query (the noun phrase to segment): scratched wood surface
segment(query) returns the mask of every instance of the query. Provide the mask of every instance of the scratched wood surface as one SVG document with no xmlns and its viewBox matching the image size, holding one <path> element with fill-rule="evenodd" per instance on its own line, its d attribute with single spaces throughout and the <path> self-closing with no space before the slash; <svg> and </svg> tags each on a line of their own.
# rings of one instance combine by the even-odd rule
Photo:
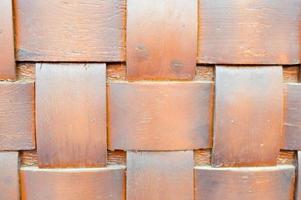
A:
<svg viewBox="0 0 301 200">
<path fill-rule="evenodd" d="M 37 134 L 37 144 L 39 163 L 39 167 L 87 167 L 104 166 L 106 163 L 106 100 L 105 64 L 37 64 L 36 73 L 36 112 Z"/>
</svg>

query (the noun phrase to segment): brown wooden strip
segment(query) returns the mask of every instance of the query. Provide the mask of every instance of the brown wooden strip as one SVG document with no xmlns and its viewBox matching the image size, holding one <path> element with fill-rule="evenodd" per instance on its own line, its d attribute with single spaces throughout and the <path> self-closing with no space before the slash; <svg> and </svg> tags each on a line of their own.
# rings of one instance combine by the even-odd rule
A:
<svg viewBox="0 0 301 200">
<path fill-rule="evenodd" d="M 20 199 L 19 188 L 19 174 L 18 176 L 19 165 L 18 152 L 0 152 L 0 199 L 3 200 L 18 200 Z"/>
<path fill-rule="evenodd" d="M 188 150 L 211 147 L 211 126 L 213 91 L 213 86 L 212 82 L 204 82 L 196 81 L 194 82 L 115 82 L 109 84 L 108 95 L 108 110 L 109 118 L 108 122 L 109 134 L 109 149 L 138 150 Z"/>
<path fill-rule="evenodd" d="M 15 0 L 16 22 L 16 37 L 17 59 L 20 61 L 125 61 L 125 44 L 124 40 L 125 18 L 125 0 L 68 0 L 64 1 L 58 0 L 45 0 L 41 1 L 31 0 Z"/>
<path fill-rule="evenodd" d="M 0 79 L 15 79 L 15 67 L 14 48 L 14 38 L 13 27 L 12 0 L 1 0 L 0 3 Z"/>
<path fill-rule="evenodd" d="M 132 80 L 145 79 L 193 79 L 195 73 L 197 50 L 197 0 L 175 0 L 171 1 L 167 0 L 127 0 L 127 71 L 128 79 Z"/>
<path fill-rule="evenodd" d="M 295 64 L 300 63 L 301 53 L 300 49 L 301 15 L 301 0 L 296 0 L 285 1 L 281 0 L 267 0 L 263 1 L 245 0 L 241 1 L 233 0 L 200 0 L 199 6 L 198 63 L 240 64 Z"/>
<path fill-rule="evenodd" d="M 34 149 L 35 147 L 34 109 L 34 82 L 23 82 L 19 81 L 17 82 L 1 82 L 0 85 L 0 151 L 7 150 L 25 150 Z"/>
<path fill-rule="evenodd" d="M 102 166 L 106 164 L 106 82 L 106 68 L 104 64 L 38 64 L 36 68 L 36 105 L 37 127 L 37 141 L 39 164 L 40 167 L 87 167 Z"/>
<path fill-rule="evenodd" d="M 25 167 L 21 168 L 20 177 L 21 175 L 21 184 L 22 200 L 41 200 L 45 199 L 50 200 L 112 200 L 125 200 L 125 167 L 116 165 L 117 166 L 109 166 L 105 168 L 95 168 L 61 169 L 41 169 L 34 167 Z"/>
<path fill-rule="evenodd" d="M 282 140 L 283 104 L 282 67 L 235 67 L 217 66 L 216 71 L 216 80 L 215 113 L 214 132 L 213 151 L 212 162 L 214 166 L 245 166 L 268 165 L 275 165 Z"/>
<path fill-rule="evenodd" d="M 267 167 L 253 167 L 231 168 L 214 168 L 207 166 L 195 167 L 195 200 L 246 200 L 293 200 L 294 192 L 295 166 L 291 165 L 277 165 L 279 166 Z"/>
<path fill-rule="evenodd" d="M 285 85 L 286 91 L 285 105 L 284 126 L 284 136 L 285 136 L 284 140 L 283 149 L 294 150 L 301 150 L 301 84 L 299 83 L 290 83 Z"/>
<path fill-rule="evenodd" d="M 296 195 L 295 200 L 301 200 L 301 153 L 299 150 L 297 153 L 297 162 L 298 160 L 297 167 L 297 171 L 296 186 Z"/>
<path fill-rule="evenodd" d="M 193 151 L 188 151 L 184 152 L 178 151 L 176 152 L 127 152 L 127 199 L 130 200 L 165 200 L 169 199 L 176 200 L 193 200 Z"/>
</svg>

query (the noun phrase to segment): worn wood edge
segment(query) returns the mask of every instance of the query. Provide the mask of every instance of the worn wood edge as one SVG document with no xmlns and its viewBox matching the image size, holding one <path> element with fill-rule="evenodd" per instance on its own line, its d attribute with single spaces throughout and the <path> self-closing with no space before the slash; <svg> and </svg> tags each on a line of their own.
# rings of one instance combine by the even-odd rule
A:
<svg viewBox="0 0 301 200">
<path fill-rule="evenodd" d="M 289 170 L 295 170 L 296 167 L 294 165 L 290 165 L 286 164 L 284 165 L 266 166 L 247 167 L 218 167 L 218 168 L 210 166 L 195 166 L 194 169 L 196 170 L 213 171 L 225 171 L 242 172 L 257 172 L 272 171 Z"/>
<path fill-rule="evenodd" d="M 51 172 L 55 173 L 59 172 L 64 173 L 70 173 L 93 172 L 102 172 L 116 170 L 125 170 L 127 166 L 123 165 L 107 165 L 106 167 L 88 168 L 40 168 L 36 166 L 21 166 L 20 169 L 21 171 L 25 171 L 44 172 Z"/>
</svg>

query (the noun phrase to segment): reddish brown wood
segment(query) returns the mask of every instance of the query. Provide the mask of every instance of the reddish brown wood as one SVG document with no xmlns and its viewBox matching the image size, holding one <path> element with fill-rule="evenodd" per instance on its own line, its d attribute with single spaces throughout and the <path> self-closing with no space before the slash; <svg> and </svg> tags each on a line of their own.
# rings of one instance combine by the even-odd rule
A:
<svg viewBox="0 0 301 200">
<path fill-rule="evenodd" d="M 279 166 L 265 167 L 253 167 L 231 168 L 214 168 L 207 166 L 195 167 L 195 200 L 260 200 L 293 200 L 294 194 L 295 167 L 292 165 L 277 165 Z"/>
<path fill-rule="evenodd" d="M 240 64 L 295 64 L 300 63 L 301 54 L 300 47 L 301 40 L 300 36 L 301 28 L 301 0 L 295 0 L 286 1 L 280 0 L 267 0 L 263 1 L 245 0 L 241 1 L 233 0 L 200 0 L 199 6 L 198 63 Z"/>
<path fill-rule="evenodd" d="M 211 147 L 211 121 L 213 108 L 213 86 L 212 82 L 204 82 L 196 81 L 194 82 L 115 82 L 109 84 L 108 95 L 108 110 L 109 118 L 108 122 L 109 138 L 109 149 L 140 150 L 188 150 Z"/>
<path fill-rule="evenodd" d="M 102 166 L 106 164 L 106 82 L 105 64 L 38 64 L 36 67 L 36 105 L 37 127 L 37 143 L 39 163 L 39 167 L 85 167 Z"/>
<path fill-rule="evenodd" d="M 127 199 L 130 200 L 177 200 L 193 200 L 193 151 L 178 151 L 176 152 L 127 152 Z"/>
<path fill-rule="evenodd" d="M 125 29 L 125 0 L 69 0 L 64 1 L 60 0 L 45 0 L 41 1 L 31 0 L 15 0 L 16 29 L 16 37 L 17 59 L 20 61 L 110 61 L 125 61 L 125 45 L 124 40 L 125 34 L 123 30 Z"/>
<path fill-rule="evenodd" d="M 12 0 L 1 0 L 0 3 L 0 79 L 15 79 L 15 67 L 14 48 L 14 36 L 13 27 Z"/>
<path fill-rule="evenodd" d="M 284 126 L 284 136 L 285 136 L 284 140 L 283 149 L 294 150 L 301 150 L 301 84 L 299 83 L 290 83 L 285 85 L 286 90 L 285 95 L 286 104 L 285 105 Z"/>
<path fill-rule="evenodd" d="M 22 200 L 41 200 L 45 199 L 50 200 L 119 200 L 125 200 L 125 167 L 116 165 L 105 168 L 89 168 L 67 169 L 41 169 L 34 167 L 25 167 L 21 168 L 20 177 L 21 175 L 21 184 Z"/>
<path fill-rule="evenodd" d="M 299 150 L 297 153 L 297 171 L 296 186 L 296 195 L 295 200 L 301 200 L 301 153 Z"/>
<path fill-rule="evenodd" d="M 0 152 L 0 199 L 3 200 L 18 200 L 20 199 L 19 188 L 19 183 L 18 166 L 19 168 L 18 152 Z"/>
<path fill-rule="evenodd" d="M 275 165 L 282 141 L 283 103 L 282 67 L 237 67 L 217 66 L 216 71 L 216 84 L 214 134 L 212 164 L 215 166 L 245 166 L 268 165 Z"/>
<path fill-rule="evenodd" d="M 0 85 L 0 151 L 7 150 L 27 150 L 35 148 L 35 135 L 34 120 L 35 122 L 34 113 L 34 82 L 29 82 L 19 81 L 17 82 L 1 82 Z"/>
<path fill-rule="evenodd" d="M 127 44 L 127 71 L 128 79 L 132 80 L 145 79 L 193 79 L 195 72 L 197 51 L 197 0 L 175 0 L 171 1 L 167 0 L 127 0 L 127 32 L 126 36 Z"/>
</svg>

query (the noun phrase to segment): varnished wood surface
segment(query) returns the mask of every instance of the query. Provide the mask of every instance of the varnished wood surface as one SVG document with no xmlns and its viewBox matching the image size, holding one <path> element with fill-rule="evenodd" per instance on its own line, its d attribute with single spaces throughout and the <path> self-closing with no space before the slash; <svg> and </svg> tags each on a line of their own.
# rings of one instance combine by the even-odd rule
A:
<svg viewBox="0 0 301 200">
<path fill-rule="evenodd" d="M 106 61 L 125 61 L 125 56 L 124 30 L 125 26 L 125 0 L 44 0 L 40 1 L 32 0 L 15 0 L 16 34 L 16 56 L 19 61 Z"/>
<path fill-rule="evenodd" d="M 108 91 L 108 111 L 109 149 L 138 150 L 188 150 L 211 147 L 211 135 L 213 104 L 213 83 L 197 81 L 191 82 L 149 82 L 113 82 L 109 84 Z"/>
<path fill-rule="evenodd" d="M 18 171 L 19 165 L 18 152 L 0 152 L 0 199 L 3 200 L 19 200 L 20 196 L 19 191 L 19 178 Z"/>
<path fill-rule="evenodd" d="M 34 82 L 22 81 L 16 82 L 0 82 L 0 151 L 7 150 L 27 150 L 35 148 L 35 131 L 34 124 L 35 126 L 34 107 Z"/>
<path fill-rule="evenodd" d="M 167 0 L 127 0 L 127 28 L 126 32 L 127 54 L 127 71 L 128 79 L 132 80 L 151 79 L 185 79 L 192 80 L 195 74 L 197 50 L 197 0 L 175 0 L 171 1 Z"/>
<path fill-rule="evenodd" d="M 127 200 L 193 200 L 193 151 L 176 151 L 174 152 L 127 152 Z"/>
<path fill-rule="evenodd" d="M 301 0 L 295 0 L 286 1 L 280 0 L 268 0 L 262 1 L 244 0 L 240 1 L 236 0 L 199 0 L 199 22 L 198 45 L 198 63 L 240 64 L 295 64 L 300 63 L 301 55 L 300 47 L 301 17 Z"/>
<path fill-rule="evenodd" d="M 215 113 L 212 164 L 215 166 L 245 166 L 272 165 L 276 164 L 276 159 L 279 153 L 280 147 L 282 140 L 283 106 L 283 100 L 282 67 L 237 67 L 217 66 L 216 71 L 215 102 Z"/>
<path fill-rule="evenodd" d="M 0 3 L 0 80 L 13 79 L 15 79 L 15 68 L 14 47 L 14 40 L 13 21 L 13 17 L 12 10 L 13 12 L 12 4 L 13 0 L 1 0 Z"/>
<path fill-rule="evenodd" d="M 37 143 L 39 163 L 39 167 L 87 167 L 104 166 L 106 162 L 106 81 L 105 64 L 37 64 L 36 71 L 36 105 Z"/>
<path fill-rule="evenodd" d="M 295 171 L 295 167 L 292 165 L 276 165 L 278 166 L 262 167 L 251 167 L 229 168 L 214 168 L 207 166 L 195 167 L 195 200 L 261 200 L 293 200 L 294 193 Z"/>
<path fill-rule="evenodd" d="M 125 167 L 116 165 L 117 166 L 109 166 L 105 168 L 89 168 L 67 169 L 41 169 L 34 167 L 24 167 L 20 169 L 21 186 L 22 200 L 45 200 L 43 199 L 52 200 L 125 200 Z"/>
</svg>

